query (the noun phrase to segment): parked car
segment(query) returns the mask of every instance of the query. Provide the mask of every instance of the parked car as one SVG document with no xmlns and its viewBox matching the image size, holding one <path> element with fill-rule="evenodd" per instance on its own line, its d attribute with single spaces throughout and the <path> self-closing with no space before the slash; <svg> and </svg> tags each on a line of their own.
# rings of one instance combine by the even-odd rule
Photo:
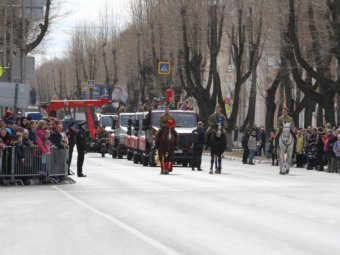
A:
<svg viewBox="0 0 340 255">
<path fill-rule="evenodd" d="M 127 149 L 125 145 L 124 144 L 124 137 L 128 130 L 128 124 L 129 120 L 134 121 L 135 119 L 135 113 L 120 113 L 118 116 L 117 120 L 115 119 L 112 120 L 112 127 L 111 127 L 113 131 L 114 132 L 109 135 L 109 152 L 112 156 L 114 158 L 119 157 L 117 158 L 121 158 L 124 157 L 122 156 L 127 154 Z"/>
<path fill-rule="evenodd" d="M 143 119 L 147 116 L 147 112 L 136 112 L 135 115 L 135 120 L 133 121 L 128 121 L 128 125 L 127 132 L 124 136 L 124 145 L 126 146 L 127 150 L 127 159 L 130 160 L 134 159 L 133 160 L 134 163 L 139 163 L 140 159 L 141 160 L 138 156 L 138 137 L 141 131 L 142 133 L 142 123 Z"/>
</svg>

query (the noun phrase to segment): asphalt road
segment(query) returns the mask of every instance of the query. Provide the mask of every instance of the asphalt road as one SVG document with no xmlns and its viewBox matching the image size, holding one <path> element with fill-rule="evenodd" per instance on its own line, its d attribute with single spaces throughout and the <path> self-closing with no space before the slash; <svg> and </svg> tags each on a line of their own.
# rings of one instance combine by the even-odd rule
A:
<svg viewBox="0 0 340 255">
<path fill-rule="evenodd" d="M 278 175 L 278 168 L 267 165 L 244 165 L 237 161 L 223 159 L 222 175 L 209 175 L 207 170 L 209 157 L 204 157 L 203 172 L 193 172 L 190 168 L 176 167 L 169 176 L 159 175 L 159 168 L 153 168 L 136 165 L 124 159 L 101 158 L 100 154 L 86 154 L 84 172 L 89 177 L 85 178 L 74 177 L 76 184 L 54 185 L 34 185 L 22 187 L 0 187 L 0 254 L 31 254 L 38 255 L 82 254 L 171 255 L 222 255 L 263 254 L 274 255 L 279 254 L 340 255 L 340 175 L 293 168 L 289 176 Z"/>
</svg>

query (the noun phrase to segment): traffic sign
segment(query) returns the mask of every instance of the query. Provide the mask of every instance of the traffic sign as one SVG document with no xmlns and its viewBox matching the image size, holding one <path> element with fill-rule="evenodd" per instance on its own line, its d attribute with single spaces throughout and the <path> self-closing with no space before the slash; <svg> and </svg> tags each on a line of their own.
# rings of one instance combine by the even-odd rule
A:
<svg viewBox="0 0 340 255">
<path fill-rule="evenodd" d="M 81 90 L 84 91 L 88 91 L 88 85 L 89 84 L 83 83 L 81 85 Z"/>
<path fill-rule="evenodd" d="M 95 88 L 95 81 L 93 80 L 88 80 L 87 84 L 89 89 L 91 89 Z"/>
<path fill-rule="evenodd" d="M 2 76 L 3 72 L 3 68 L 4 67 L 0 66 L 0 78 Z"/>
<path fill-rule="evenodd" d="M 170 62 L 160 61 L 158 64 L 158 74 L 161 74 L 166 75 L 170 74 Z"/>
</svg>

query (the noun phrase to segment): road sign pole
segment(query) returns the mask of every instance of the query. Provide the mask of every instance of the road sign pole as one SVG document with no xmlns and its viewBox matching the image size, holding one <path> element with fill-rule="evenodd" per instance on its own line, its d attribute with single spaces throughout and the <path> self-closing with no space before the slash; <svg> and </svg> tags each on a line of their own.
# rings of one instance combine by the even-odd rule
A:
<svg viewBox="0 0 340 255">
<path fill-rule="evenodd" d="M 14 102 L 14 106 L 13 113 L 14 111 L 14 116 L 17 115 L 18 111 L 17 113 L 18 99 L 18 94 L 19 86 L 16 82 L 15 87 L 15 93 Z"/>
</svg>

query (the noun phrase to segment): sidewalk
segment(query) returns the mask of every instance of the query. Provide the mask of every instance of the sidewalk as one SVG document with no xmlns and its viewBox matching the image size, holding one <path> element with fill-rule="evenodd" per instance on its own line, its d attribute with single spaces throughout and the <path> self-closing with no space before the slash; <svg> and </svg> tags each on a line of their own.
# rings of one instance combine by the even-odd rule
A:
<svg viewBox="0 0 340 255">
<path fill-rule="evenodd" d="M 225 159 L 238 161 L 242 161 L 243 150 L 241 149 L 234 149 L 231 151 L 225 151 L 223 155 L 224 160 Z M 261 156 L 255 156 L 254 161 L 255 164 L 271 164 L 271 159 L 267 158 L 267 157 L 263 155 Z M 203 154 L 205 156 L 210 156 L 210 151 L 206 149 L 204 149 Z"/>
</svg>

